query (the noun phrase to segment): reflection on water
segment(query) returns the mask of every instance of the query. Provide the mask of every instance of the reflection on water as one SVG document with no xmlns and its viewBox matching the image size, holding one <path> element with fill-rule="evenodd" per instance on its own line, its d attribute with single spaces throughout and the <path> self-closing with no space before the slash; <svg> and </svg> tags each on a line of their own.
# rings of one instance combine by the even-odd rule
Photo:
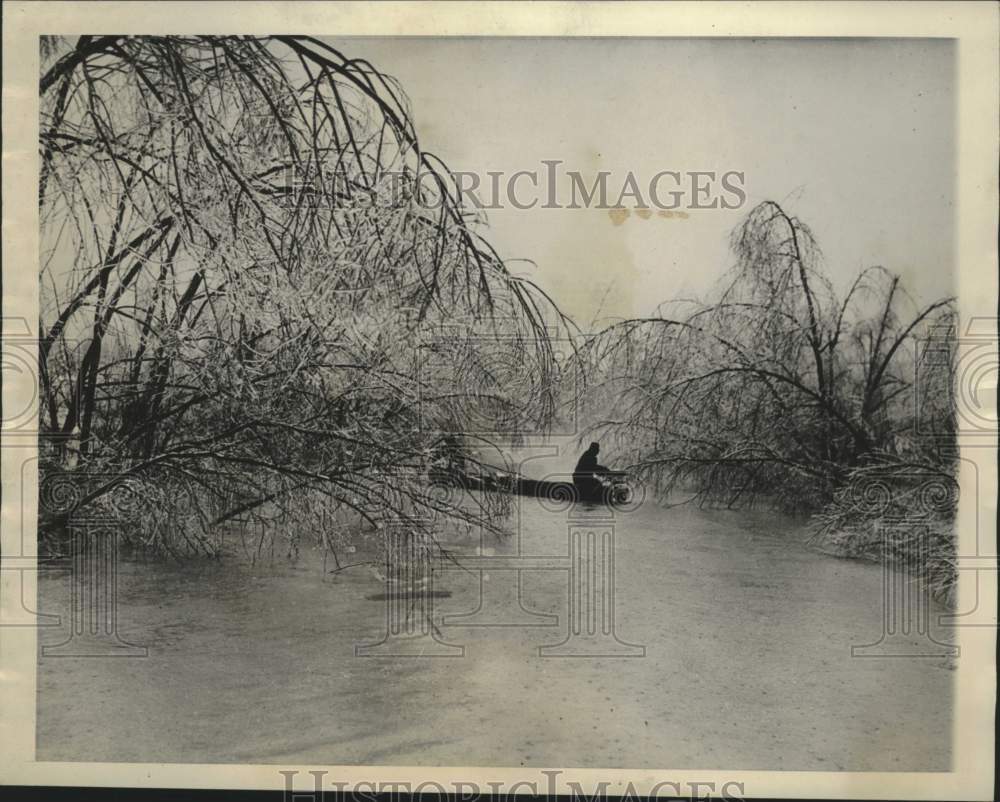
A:
<svg viewBox="0 0 1000 802">
<path fill-rule="evenodd" d="M 385 641 L 389 604 L 408 615 L 408 588 L 390 588 L 367 566 L 324 574 L 320 552 L 303 552 L 297 563 L 122 563 L 119 573 L 119 631 L 124 641 L 149 647 L 147 659 L 43 657 L 39 666 L 38 759 L 43 760 L 364 764 L 599 766 L 835 770 L 947 770 L 950 764 L 950 719 L 953 675 L 943 658 L 888 659 L 851 657 L 851 646 L 876 642 L 882 631 L 882 575 L 880 567 L 815 554 L 802 544 L 801 524 L 772 514 L 658 508 L 650 504 L 608 522 L 606 509 L 555 511 L 523 498 L 515 534 L 506 540 L 472 537 L 444 544 L 459 555 L 458 563 L 442 562 L 420 598 L 432 608 L 432 640 L 453 657 L 357 657 L 356 647 Z M 614 621 L 617 638 L 646 648 L 639 659 L 540 657 L 539 648 L 567 640 L 571 592 L 571 531 L 574 527 L 614 529 Z M 41 611 L 66 614 L 70 586 L 67 576 L 45 575 L 38 581 Z M 42 644 L 66 640 L 66 631 L 42 630 Z M 464 565 L 463 558 L 501 558 Z M 579 582 L 600 582 L 582 571 Z"/>
</svg>

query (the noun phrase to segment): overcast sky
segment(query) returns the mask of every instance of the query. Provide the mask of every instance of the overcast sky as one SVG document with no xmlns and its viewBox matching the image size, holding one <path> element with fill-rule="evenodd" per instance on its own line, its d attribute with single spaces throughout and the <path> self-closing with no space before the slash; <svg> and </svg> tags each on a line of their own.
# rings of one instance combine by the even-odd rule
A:
<svg viewBox="0 0 1000 802">
<path fill-rule="evenodd" d="M 583 324 L 595 316 L 640 316 L 668 297 L 704 295 L 730 263 L 727 235 L 756 202 L 772 198 L 809 224 L 818 238 L 836 286 L 843 287 L 863 265 L 880 264 L 903 274 L 912 294 L 925 301 L 952 292 L 954 223 L 955 49 L 948 40 L 822 40 L 359 38 L 331 41 L 348 55 L 362 56 L 399 79 L 411 99 L 421 143 L 455 169 L 479 172 L 542 169 L 542 159 L 558 159 L 585 174 L 607 169 L 616 188 L 630 170 L 643 182 L 662 170 L 743 170 L 748 202 L 741 210 L 691 211 L 689 218 L 634 217 L 616 226 L 605 211 L 594 209 L 490 210 L 491 240 L 504 257 L 535 260 L 531 276 Z"/>
</svg>

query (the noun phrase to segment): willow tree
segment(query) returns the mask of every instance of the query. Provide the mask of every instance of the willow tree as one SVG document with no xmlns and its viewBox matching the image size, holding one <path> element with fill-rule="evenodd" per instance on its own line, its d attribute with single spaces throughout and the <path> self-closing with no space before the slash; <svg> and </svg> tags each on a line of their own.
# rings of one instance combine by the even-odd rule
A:
<svg viewBox="0 0 1000 802">
<path fill-rule="evenodd" d="M 918 308 L 903 290 L 899 277 L 880 267 L 861 271 L 845 295 L 839 298 L 825 273 L 819 246 L 807 225 L 771 201 L 752 210 L 730 239 L 736 262 L 711 303 L 667 303 L 652 317 L 623 321 L 594 336 L 585 351 L 601 380 L 595 383 L 591 406 L 599 411 L 593 428 L 615 437 L 630 455 L 634 470 L 646 476 L 664 495 L 687 489 L 689 499 L 737 504 L 764 498 L 787 507 L 813 511 L 828 503 L 856 470 L 870 463 L 892 459 L 950 476 L 954 458 L 954 419 L 949 363 L 929 357 L 924 344 L 931 335 L 952 336 L 953 304 L 948 297 Z M 917 376 L 935 403 L 918 404 Z"/>
<path fill-rule="evenodd" d="M 427 490 L 424 468 L 436 438 L 465 429 L 463 397 L 478 401 L 486 391 L 497 405 L 542 426 L 552 413 L 555 369 L 548 332 L 563 319 L 538 288 L 513 275 L 482 236 L 443 163 L 419 147 L 406 98 L 398 83 L 369 64 L 309 37 L 161 37 L 83 36 L 75 41 L 45 39 L 42 48 L 39 203 L 41 224 L 41 427 L 50 447 L 43 462 L 43 533 L 92 506 L 139 517 L 131 522 L 147 543 L 213 550 L 212 531 L 231 519 L 276 512 L 307 517 L 345 511 L 371 523 L 394 517 L 429 531 L 429 520 L 476 516 L 477 512 Z M 516 397 L 524 388 L 495 386 L 490 365 L 523 353 L 537 389 L 528 408 Z M 117 504 L 123 490 L 146 503 Z"/>
</svg>

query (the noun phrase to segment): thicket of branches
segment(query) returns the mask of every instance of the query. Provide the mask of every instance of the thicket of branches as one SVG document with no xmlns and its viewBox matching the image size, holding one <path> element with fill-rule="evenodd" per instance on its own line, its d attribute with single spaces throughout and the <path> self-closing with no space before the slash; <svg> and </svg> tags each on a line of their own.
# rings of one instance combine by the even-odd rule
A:
<svg viewBox="0 0 1000 802">
<path fill-rule="evenodd" d="M 86 37 L 42 41 L 39 208 L 41 221 L 40 422 L 43 433 L 41 535 L 56 548 L 69 517 L 96 512 L 118 518 L 131 538 L 172 551 L 215 552 L 228 522 L 258 525 L 280 522 L 284 532 L 318 531 L 326 543 L 346 526 L 402 520 L 429 538 L 442 522 L 499 528 L 506 504 L 484 493 L 477 508 L 426 482 L 437 444 L 458 432 L 542 430 L 555 414 L 560 375 L 551 336 L 567 323 L 540 289 L 513 275 L 479 233 L 481 221 L 465 207 L 446 166 L 418 145 L 405 96 L 393 78 L 310 37 Z M 612 440 L 663 499 L 746 505 L 759 500 L 816 513 L 821 534 L 857 554 L 871 549 L 875 514 L 856 488 L 887 488 L 893 500 L 878 515 L 908 524 L 906 500 L 933 481 L 951 489 L 924 509 L 936 539 L 941 577 L 949 575 L 954 478 L 953 305 L 947 298 L 918 309 L 894 275 L 880 267 L 862 271 L 843 298 L 833 290 L 809 227 L 773 202 L 755 207 L 731 238 L 737 262 L 712 303 L 671 302 L 652 317 L 619 322 L 585 343 L 591 409 L 606 409 L 592 428 Z"/>
<path fill-rule="evenodd" d="M 482 407 L 484 394 L 512 430 L 528 419 L 537 427 L 552 417 L 556 371 L 547 333 L 564 320 L 538 288 L 511 274 L 479 232 L 443 163 L 419 148 L 406 99 L 396 81 L 310 37 L 165 37 L 81 36 L 75 42 L 49 37 L 42 42 L 40 146 L 41 331 L 42 537 L 57 539 L 68 517 L 97 509 L 124 519 L 133 538 L 171 550 L 214 551 L 226 522 L 282 517 L 290 531 L 303 522 L 401 519 L 428 533 L 433 519 L 497 522 L 493 510 L 474 510 L 427 489 L 425 470 L 440 434 L 465 430 L 466 398 Z M 527 360 L 530 389 L 497 384 L 490 365 L 515 353 Z"/>
<path fill-rule="evenodd" d="M 591 369 L 599 377 L 591 397 L 592 410 L 603 409 L 592 429 L 612 438 L 663 499 L 739 505 L 763 501 L 802 512 L 825 511 L 818 521 L 821 531 L 856 554 L 871 548 L 881 535 L 871 525 L 881 519 L 912 529 L 904 497 L 929 481 L 954 488 L 955 426 L 953 378 L 954 306 L 948 297 L 918 308 L 908 296 L 898 277 L 880 266 L 861 271 L 845 295 L 839 298 L 825 273 L 819 247 L 807 225 L 771 201 L 755 207 L 730 239 L 736 263 L 712 303 L 678 302 L 664 305 L 655 316 L 616 323 L 590 340 L 586 350 Z M 854 502 L 859 488 L 874 484 L 897 498 L 880 513 Z M 942 503 L 926 512 L 941 543 L 951 543 L 952 507 Z"/>
</svg>

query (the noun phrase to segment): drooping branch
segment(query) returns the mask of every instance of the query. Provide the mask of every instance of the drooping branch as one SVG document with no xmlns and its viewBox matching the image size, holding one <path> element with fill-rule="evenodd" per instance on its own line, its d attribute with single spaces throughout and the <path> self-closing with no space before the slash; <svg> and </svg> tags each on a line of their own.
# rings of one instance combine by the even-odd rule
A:
<svg viewBox="0 0 1000 802">
<path fill-rule="evenodd" d="M 750 212 L 731 238 L 738 262 L 714 301 L 667 303 L 658 315 L 617 322 L 590 339 L 579 352 L 590 381 L 591 430 L 612 438 L 628 463 L 651 479 L 663 498 L 683 487 L 697 490 L 695 498 L 710 499 L 717 492 L 730 501 L 766 496 L 786 505 L 813 510 L 822 507 L 853 470 L 881 452 L 911 453 L 923 459 L 940 458 L 937 441 L 920 439 L 918 432 L 941 429 L 936 420 L 949 406 L 920 408 L 915 399 L 915 356 L 904 345 L 926 335 L 952 311 L 952 299 L 939 299 L 908 317 L 899 310 L 906 299 L 897 278 L 882 268 L 862 271 L 841 300 L 820 269 L 819 250 L 806 226 L 772 202 L 765 202 Z M 922 381 L 948 393 L 947 366 L 921 361 Z"/>
<path fill-rule="evenodd" d="M 226 505 L 198 518 L 204 525 L 274 508 L 292 509 L 321 484 L 328 503 L 377 519 L 379 511 L 412 518 L 445 510 L 425 494 L 428 445 L 443 431 L 463 431 L 474 403 L 494 403 L 505 410 L 505 426 L 545 426 L 555 413 L 559 373 L 549 338 L 568 322 L 539 288 L 511 273 L 477 228 L 445 164 L 420 149 L 406 99 L 397 83 L 364 60 L 352 59 L 311 37 L 82 37 L 48 65 L 40 81 L 43 182 L 40 211 L 46 263 L 42 286 L 42 392 L 48 428 L 66 440 L 50 469 L 107 472 L 135 481 L 161 481 L 206 496 L 190 506 Z M 520 402 L 525 387 L 497 385 L 496 365 L 524 352 L 530 404 Z M 105 483 L 86 502 L 98 505 L 119 484 Z"/>
</svg>

